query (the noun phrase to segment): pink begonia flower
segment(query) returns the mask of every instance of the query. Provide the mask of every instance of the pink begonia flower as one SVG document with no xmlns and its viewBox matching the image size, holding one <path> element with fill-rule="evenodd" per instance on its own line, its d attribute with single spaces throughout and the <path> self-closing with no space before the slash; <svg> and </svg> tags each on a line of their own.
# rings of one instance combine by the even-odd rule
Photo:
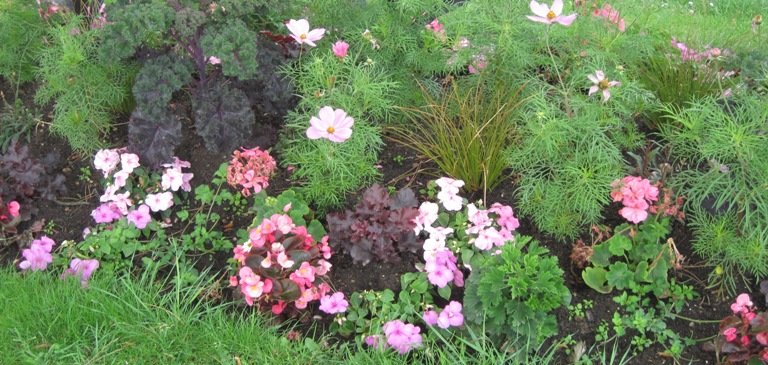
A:
<svg viewBox="0 0 768 365">
<path fill-rule="evenodd" d="M 762 345 L 764 346 L 768 346 L 768 332 L 760 332 L 755 336 L 757 341 Z"/>
<path fill-rule="evenodd" d="M 141 204 L 138 208 L 134 210 L 129 212 L 126 217 L 128 221 L 132 223 L 139 229 L 144 229 L 152 220 L 150 213 L 150 208 L 145 204 Z"/>
<path fill-rule="evenodd" d="M 563 9 L 563 0 L 554 0 L 552 4 L 551 8 L 545 4 L 539 3 L 535 0 L 531 0 L 529 5 L 530 9 L 536 16 L 527 16 L 527 18 L 533 21 L 550 25 L 554 23 L 558 23 L 565 26 L 570 26 L 577 16 L 576 12 L 566 16 L 561 16 Z"/>
<path fill-rule="evenodd" d="M 7 208 L 9 213 L 12 218 L 18 217 L 20 214 L 20 205 L 17 201 L 12 201 L 7 204 Z"/>
<path fill-rule="evenodd" d="M 313 283 L 315 280 L 315 268 L 309 264 L 311 263 L 304 261 L 300 266 L 295 272 L 296 276 L 300 278 L 305 279 L 307 283 Z"/>
<path fill-rule="evenodd" d="M 139 156 L 135 154 L 129 153 L 124 153 L 120 155 L 121 165 L 121 170 L 127 172 L 128 174 L 132 173 L 134 169 L 140 167 Z"/>
<path fill-rule="evenodd" d="M 343 109 L 333 109 L 330 105 L 320 109 L 318 117 L 313 116 L 310 120 L 310 126 L 305 133 L 309 139 L 313 139 L 326 138 L 333 142 L 340 143 L 346 141 L 351 135 L 354 122 L 353 118 L 349 117 Z"/>
<path fill-rule="evenodd" d="M 335 56 L 341 58 L 345 58 L 348 54 L 349 45 L 347 42 L 343 41 L 336 41 L 332 46 L 332 50 Z"/>
<path fill-rule="evenodd" d="M 272 283 L 270 279 L 261 280 L 260 276 L 255 274 L 249 266 L 242 266 L 238 272 L 240 279 L 239 283 L 241 292 L 244 296 L 247 304 L 251 307 L 254 303 L 254 299 L 257 299 L 265 293 L 271 292 L 272 287 Z"/>
<path fill-rule="evenodd" d="M 270 217 L 269 221 L 270 221 L 277 231 L 279 231 L 283 234 L 288 234 L 295 226 L 290 216 L 282 214 L 275 214 Z"/>
<path fill-rule="evenodd" d="M 617 81 L 610 81 L 605 78 L 605 73 L 601 70 L 597 70 L 594 75 L 591 74 L 586 77 L 595 84 L 589 89 L 588 95 L 592 96 L 591 95 L 599 91 L 602 91 L 603 101 L 604 102 L 608 101 L 611 96 L 610 89 L 612 87 L 620 86 L 622 84 Z"/>
<path fill-rule="evenodd" d="M 221 59 L 217 57 L 213 56 L 209 56 L 211 57 L 208 57 L 207 62 L 208 64 L 215 65 L 221 64 Z"/>
<path fill-rule="evenodd" d="M 725 337 L 727 342 L 732 342 L 736 340 L 737 336 L 737 329 L 733 327 L 731 327 L 722 332 Z"/>
<path fill-rule="evenodd" d="M 387 344 L 399 353 L 404 354 L 415 348 L 419 347 L 422 343 L 422 338 L 420 334 L 420 328 L 411 324 L 406 324 L 399 320 L 395 320 L 387 322 L 382 326 L 387 339 Z"/>
<path fill-rule="evenodd" d="M 326 295 L 320 298 L 320 304 L 319 309 L 324 312 L 328 314 L 334 314 L 346 312 L 348 307 L 348 303 L 345 299 L 343 292 L 337 292 L 330 296 Z"/>
<path fill-rule="evenodd" d="M 412 220 L 415 225 L 414 229 L 414 233 L 417 235 L 421 233 L 425 228 L 430 226 L 437 220 L 438 216 L 439 207 L 436 203 L 430 202 L 423 202 L 419 208 L 419 215 Z"/>
<path fill-rule="evenodd" d="M 735 302 L 730 307 L 734 314 L 745 313 L 749 312 L 754 304 L 751 300 L 748 294 L 742 293 L 737 297 Z"/>
<path fill-rule="evenodd" d="M 325 29 L 319 28 L 311 30 L 308 21 L 304 19 L 297 20 L 291 19 L 286 23 L 286 26 L 291 33 L 291 37 L 299 44 L 306 44 L 315 48 L 316 44 L 313 42 L 320 40 L 323 36 L 325 32 Z"/>
<path fill-rule="evenodd" d="M 97 259 L 89 259 L 83 260 L 76 258 L 71 260 L 70 267 L 62 274 L 60 278 L 63 279 L 69 276 L 80 276 L 80 281 L 82 286 L 87 286 L 88 281 L 94 272 L 101 265 Z"/>
<path fill-rule="evenodd" d="M 446 329 L 450 327 L 459 327 L 463 325 L 464 321 L 464 317 L 462 313 L 462 304 L 456 301 L 451 301 L 441 312 L 437 320 L 437 325 L 441 328 Z"/>
<path fill-rule="evenodd" d="M 319 259 L 317 263 L 318 263 L 318 265 L 315 269 L 315 273 L 320 276 L 326 275 L 330 270 L 332 266 L 333 265 L 329 262 L 323 259 Z"/>
<path fill-rule="evenodd" d="M 165 191 L 167 192 L 152 194 L 147 194 L 144 202 L 153 212 L 157 212 L 164 211 L 168 209 L 174 205 L 173 198 L 173 194 L 169 191 Z"/>
<path fill-rule="evenodd" d="M 238 286 L 239 284 L 238 276 L 234 275 L 229 277 L 229 286 L 232 287 Z"/>
<path fill-rule="evenodd" d="M 422 318 L 427 325 L 429 326 L 433 326 L 437 324 L 438 318 L 438 313 L 432 310 L 428 310 L 423 312 Z"/>
<path fill-rule="evenodd" d="M 116 150 L 108 149 L 102 149 L 97 152 L 94 157 L 94 164 L 95 168 L 103 172 L 104 177 L 107 177 L 117 166 L 120 162 L 120 154 Z"/>
<path fill-rule="evenodd" d="M 29 248 L 22 250 L 22 255 L 25 259 L 19 264 L 19 268 L 23 270 L 30 270 L 34 271 L 39 270 L 45 270 L 52 261 L 52 256 L 50 252 L 55 244 L 55 242 L 46 236 L 44 236 L 39 239 L 33 240 Z"/>
<path fill-rule="evenodd" d="M 294 266 L 295 262 L 294 261 L 289 259 L 285 252 L 280 252 L 277 256 L 277 261 L 280 266 L 284 268 L 289 269 Z"/>
</svg>

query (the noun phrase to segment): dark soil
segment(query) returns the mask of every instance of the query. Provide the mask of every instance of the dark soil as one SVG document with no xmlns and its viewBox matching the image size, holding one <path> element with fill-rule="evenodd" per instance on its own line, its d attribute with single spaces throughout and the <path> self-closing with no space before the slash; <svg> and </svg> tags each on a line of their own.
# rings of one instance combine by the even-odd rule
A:
<svg viewBox="0 0 768 365">
<path fill-rule="evenodd" d="M 66 176 L 68 195 L 59 197 L 57 201 L 37 200 L 38 210 L 32 221 L 43 220 L 52 227 L 51 236 L 56 242 L 79 239 L 84 228 L 93 223 L 89 213 L 98 205 L 98 197 L 101 193 L 95 178 L 88 182 L 81 170 L 90 167 L 90 156 L 74 156 L 64 139 L 48 134 L 46 128 L 39 128 L 32 137 L 30 145 L 34 156 L 42 156 L 52 151 L 59 153 L 62 157 L 54 168 Z M 590 299 L 594 304 L 583 319 L 568 320 L 568 311 L 564 308 L 557 311 L 561 335 L 573 334 L 575 341 L 584 341 L 588 348 L 593 343 L 596 328 L 603 320 L 609 323 L 613 314 L 618 308 L 611 295 L 601 295 L 584 285 L 578 270 L 572 267 L 569 257 L 571 250 L 571 244 L 559 242 L 538 232 L 530 222 L 523 218 L 520 233 L 533 236 L 552 251 L 566 273 L 565 279 L 573 297 L 573 304 Z M 350 256 L 337 254 L 332 260 L 331 283 L 333 287 L 346 293 L 369 289 L 380 290 L 386 288 L 399 291 L 399 274 L 415 270 L 415 264 L 421 261 L 421 255 L 407 254 L 394 263 L 381 263 L 373 262 L 366 266 L 353 265 Z M 382 183 L 400 188 L 408 185 L 417 192 L 432 176 L 427 175 L 431 166 L 420 161 L 409 151 L 390 143 L 381 154 Z M 209 182 L 219 165 L 229 159 L 228 155 L 206 151 L 201 140 L 193 131 L 191 121 L 187 117 L 182 144 L 176 153 L 181 159 L 190 161 L 194 175 L 193 185 Z M 700 296 L 689 302 L 682 314 L 687 317 L 706 320 L 724 318 L 728 313 L 728 303 L 720 302 L 704 288 L 701 279 L 706 279 L 710 269 L 705 267 L 697 267 L 674 273 L 677 281 L 693 285 Z M 264 118 L 255 129 L 252 147 L 272 148 L 276 143 L 280 126 L 280 118 Z M 666 322 L 679 335 L 699 339 L 717 334 L 717 324 L 702 324 L 679 320 Z M 690 264 L 698 261 L 690 246 L 690 234 L 682 225 L 677 224 L 673 235 L 678 248 Z M 673 364 L 673 360 L 659 355 L 663 348 L 654 346 L 638 355 L 630 364 Z M 512 198 L 515 187 L 511 181 L 502 184 L 488 195 L 488 202 L 501 202 L 514 206 Z M 715 364 L 714 354 L 701 351 L 698 346 L 691 346 L 685 351 L 683 363 Z M 285 169 L 279 169 L 279 173 L 270 182 L 269 193 L 275 194 L 289 187 L 291 180 Z M 0 248 L 0 265 L 12 265 L 19 256 L 19 248 L 29 243 L 22 241 L 19 246 Z M 113 145 L 118 147 L 126 144 L 126 127 L 122 124 L 113 136 Z M 228 252 L 207 260 L 217 270 L 225 268 Z M 229 217 L 240 228 L 250 222 L 246 217 Z M 613 220 L 617 220 L 614 206 L 605 211 Z M 349 201 L 355 202 L 358 197 L 352 196 Z M 569 363 L 563 357 L 558 363 Z M 478 193 L 472 199 L 482 198 Z"/>
</svg>

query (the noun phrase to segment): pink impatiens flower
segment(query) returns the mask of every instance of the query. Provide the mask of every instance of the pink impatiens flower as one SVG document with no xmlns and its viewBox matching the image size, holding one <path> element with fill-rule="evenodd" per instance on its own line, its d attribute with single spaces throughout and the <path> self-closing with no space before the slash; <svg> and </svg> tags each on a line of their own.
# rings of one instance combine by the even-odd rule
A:
<svg viewBox="0 0 768 365">
<path fill-rule="evenodd" d="M 128 174 L 132 173 L 134 169 L 140 167 L 139 156 L 131 153 L 124 153 L 120 155 L 121 166 L 121 170 L 127 172 Z"/>
<path fill-rule="evenodd" d="M 427 325 L 430 326 L 434 326 L 438 321 L 438 313 L 432 310 L 428 310 L 423 313 L 422 318 Z"/>
<path fill-rule="evenodd" d="M 55 242 L 46 236 L 44 236 L 39 239 L 33 241 L 29 248 L 22 250 L 22 255 L 25 259 L 19 264 L 19 268 L 23 270 L 30 270 L 34 271 L 39 270 L 45 270 L 52 261 L 52 256 L 50 252 L 55 244 Z"/>
<path fill-rule="evenodd" d="M 336 41 L 332 46 L 332 50 L 335 56 L 340 58 L 344 58 L 346 57 L 348 53 L 349 45 L 347 42 L 341 41 Z"/>
<path fill-rule="evenodd" d="M 108 203 L 104 203 L 92 211 L 91 215 L 96 223 L 109 223 L 122 217 L 122 215 L 118 208 L 112 204 Z"/>
<path fill-rule="evenodd" d="M 286 23 L 286 26 L 291 33 L 291 37 L 299 44 L 306 44 L 315 48 L 316 44 L 313 42 L 320 40 L 325 33 L 325 29 L 319 28 L 311 30 L 308 21 L 304 19 L 297 20 L 291 19 Z"/>
<path fill-rule="evenodd" d="M 80 276 L 80 281 L 82 286 L 87 286 L 87 283 L 93 273 L 101 265 L 97 259 L 89 259 L 83 260 L 76 258 L 71 260 L 70 264 L 70 268 L 65 271 L 61 276 L 62 280 L 63 279 L 69 276 Z"/>
<path fill-rule="evenodd" d="M 353 118 L 349 117 L 343 109 L 333 109 L 330 105 L 320 109 L 318 117 L 313 116 L 310 120 L 310 126 L 306 132 L 307 138 L 314 139 L 326 138 L 333 142 L 340 143 L 346 141 L 352 134 L 352 127 L 354 122 Z"/>
<path fill-rule="evenodd" d="M 617 81 L 610 81 L 605 78 L 605 73 L 601 70 L 597 70 L 594 75 L 591 74 L 586 77 L 595 84 L 589 89 L 588 95 L 592 96 L 591 95 L 599 91 L 602 91 L 603 98 L 603 102 L 608 101 L 611 95 L 609 88 L 619 86 L 622 84 Z"/>
<path fill-rule="evenodd" d="M 458 327 L 462 326 L 464 322 L 464 318 L 462 312 L 462 304 L 456 301 L 451 301 L 441 312 L 437 320 L 437 325 L 441 328 L 446 329 L 450 327 Z"/>
<path fill-rule="evenodd" d="M 382 326 L 387 340 L 387 344 L 399 353 L 404 354 L 415 348 L 419 347 L 422 343 L 422 338 L 420 334 L 420 328 L 411 324 L 407 324 L 399 320 L 395 320 L 387 322 Z"/>
<path fill-rule="evenodd" d="M 107 177 L 109 173 L 113 171 L 121 161 L 120 154 L 116 150 L 106 149 L 102 149 L 97 152 L 94 157 L 94 164 L 95 168 L 103 172 L 104 177 Z"/>
<path fill-rule="evenodd" d="M 536 16 L 527 16 L 527 18 L 533 21 L 550 25 L 554 23 L 558 23 L 565 26 L 570 26 L 577 16 L 576 13 L 565 16 L 561 16 L 563 9 L 563 0 L 554 0 L 552 4 L 551 8 L 545 4 L 539 3 L 535 0 L 531 0 L 529 5 L 530 9 Z"/>
<path fill-rule="evenodd" d="M 157 212 L 164 211 L 170 208 L 173 204 L 173 195 L 170 191 L 166 191 L 166 192 L 154 194 L 147 194 L 145 199 L 145 203 L 153 212 Z"/>
<path fill-rule="evenodd" d="M 134 224 L 138 229 L 144 229 L 151 222 L 150 209 L 145 203 L 140 206 L 127 214 L 127 220 Z"/>
<path fill-rule="evenodd" d="M 348 302 L 346 301 L 342 292 L 337 292 L 332 295 L 326 295 L 320 298 L 320 304 L 319 309 L 324 312 L 328 314 L 334 314 L 346 312 L 348 306 Z"/>
</svg>

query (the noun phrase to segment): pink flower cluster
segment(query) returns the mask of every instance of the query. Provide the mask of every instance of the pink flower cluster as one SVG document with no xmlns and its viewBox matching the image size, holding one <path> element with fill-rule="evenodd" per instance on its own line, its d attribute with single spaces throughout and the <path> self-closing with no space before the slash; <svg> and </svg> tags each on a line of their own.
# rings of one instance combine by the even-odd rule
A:
<svg viewBox="0 0 768 365">
<path fill-rule="evenodd" d="M 63 279 L 70 276 L 79 277 L 81 284 L 83 287 L 87 286 L 88 281 L 94 272 L 100 265 L 99 261 L 95 259 L 88 259 L 84 260 L 77 258 L 71 260 L 69 268 L 61 275 L 61 279 Z"/>
<path fill-rule="evenodd" d="M 19 217 L 20 213 L 20 204 L 16 201 L 12 201 L 4 206 L 2 204 L 2 199 L 0 199 L 0 224 L 5 225 L 9 225 L 15 218 Z"/>
<path fill-rule="evenodd" d="M 707 47 L 703 52 L 699 52 L 694 49 L 690 48 L 684 43 L 679 41 L 674 37 L 672 37 L 671 43 L 673 47 L 679 49 L 681 53 L 681 57 L 682 61 L 692 61 L 699 62 L 708 60 L 714 58 L 716 58 L 724 54 L 724 51 L 719 48 L 711 48 Z"/>
<path fill-rule="evenodd" d="M 511 207 L 498 203 L 494 203 L 490 209 L 479 209 L 473 204 L 467 205 L 467 215 L 471 225 L 464 231 L 469 235 L 473 235 L 473 238 L 469 240 L 480 250 L 488 250 L 496 246 L 503 246 L 506 242 L 514 240 L 514 236 L 513 232 L 519 227 L 519 223 Z M 499 228 L 493 227 L 494 220 L 488 214 L 493 213 L 497 215 L 495 221 Z"/>
<path fill-rule="evenodd" d="M 242 186 L 241 193 L 247 197 L 251 195 L 251 189 L 253 189 L 253 193 L 258 193 L 263 189 L 267 188 L 269 179 L 273 174 L 277 166 L 273 157 L 267 152 L 256 147 L 251 149 L 241 148 L 242 151 L 237 150 L 233 152 L 232 158 L 227 169 L 227 181 L 232 187 Z"/>
<path fill-rule="evenodd" d="M 51 252 L 55 242 L 47 236 L 44 236 L 39 239 L 33 240 L 29 248 L 22 250 L 22 255 L 25 259 L 19 264 L 19 268 L 23 270 L 41 271 L 46 269 L 48 265 L 52 262 L 52 257 Z"/>
<path fill-rule="evenodd" d="M 612 189 L 611 195 L 614 202 L 621 202 L 624 206 L 619 212 L 624 218 L 633 223 L 637 224 L 644 221 L 648 216 L 648 210 L 650 206 L 650 202 L 657 201 L 659 192 L 657 187 L 650 184 L 650 180 L 634 176 L 627 176 L 622 179 L 614 181 L 611 185 Z"/>
<path fill-rule="evenodd" d="M 443 24 L 440 24 L 438 19 L 434 19 L 434 20 L 426 25 L 425 28 L 433 32 L 436 38 L 442 42 L 444 42 L 447 40 L 447 36 Z"/>
<path fill-rule="evenodd" d="M 456 287 L 464 287 L 464 279 L 463 272 L 456 266 L 457 258 L 450 249 L 444 247 L 435 251 L 431 252 L 429 256 L 425 255 L 425 270 L 428 276 L 429 282 L 441 288 L 446 286 L 449 282 L 453 282 Z"/>
<path fill-rule="evenodd" d="M 436 325 L 441 328 L 446 329 L 450 327 L 459 327 L 463 325 L 464 319 L 462 312 L 463 307 L 461 303 L 456 301 L 452 301 L 438 314 L 436 311 L 430 310 L 425 311 L 422 316 L 423 319 L 427 325 L 432 326 Z"/>
<path fill-rule="evenodd" d="M 272 311 L 276 314 L 282 313 L 288 304 L 292 303 L 297 309 L 305 309 L 308 303 L 323 298 L 332 289 L 320 277 L 327 275 L 332 265 L 328 261 L 331 257 L 331 250 L 325 237 L 319 242 L 315 241 L 304 226 L 296 226 L 287 214 L 274 214 L 249 231 L 249 240 L 234 248 L 234 257 L 241 266 L 237 276 L 230 277 L 230 286 L 238 286 L 249 306 L 258 301 L 273 302 Z M 341 305 L 337 294 L 332 301 L 332 307 L 338 309 Z M 255 264 L 247 259 L 250 257 L 260 258 Z M 291 209 L 288 205 L 285 210 Z"/>
<path fill-rule="evenodd" d="M 422 337 L 420 333 L 421 329 L 413 324 L 407 324 L 398 319 L 384 323 L 383 328 L 386 339 L 386 344 L 380 343 L 380 336 L 376 335 L 366 337 L 365 341 L 367 345 L 374 347 L 390 347 L 400 354 L 405 354 L 411 350 L 420 347 L 422 343 Z"/>
<path fill-rule="evenodd" d="M 617 29 L 621 32 L 625 32 L 626 28 L 625 20 L 620 17 L 620 13 L 609 4 L 606 3 L 601 9 L 594 9 L 593 16 L 606 19 L 609 22 L 616 25 Z"/>
<path fill-rule="evenodd" d="M 758 354 L 759 358 L 764 361 L 768 361 L 768 331 L 765 331 L 766 323 L 764 312 L 759 315 L 755 313 L 755 307 L 748 294 L 743 293 L 739 295 L 730 307 L 735 316 L 727 318 L 721 322 L 721 334 L 728 343 L 742 347 L 739 351 L 728 351 L 737 356 L 736 353 L 745 351 L 747 356 L 751 354 Z M 750 357 L 746 357 L 739 360 L 748 360 Z M 754 341 L 750 336 L 754 335 Z"/>
<path fill-rule="evenodd" d="M 92 211 L 91 215 L 96 223 L 110 223 L 123 217 L 140 229 L 144 229 L 152 221 L 151 212 L 162 212 L 173 206 L 174 196 L 172 192 L 180 190 L 191 191 L 190 181 L 194 174 L 182 172 L 182 168 L 187 168 L 191 166 L 189 162 L 180 160 L 174 156 L 174 162 L 161 165 L 165 168 L 160 184 L 161 190 L 150 193 L 141 192 L 145 196 L 132 196 L 131 190 L 120 190 L 128 187 L 128 182 L 135 170 L 141 166 L 137 154 L 127 153 L 125 148 L 99 150 L 94 157 L 94 167 L 102 172 L 104 177 L 108 179 L 104 193 L 100 198 L 101 205 Z M 134 202 L 143 200 L 143 203 L 132 209 Z"/>
<path fill-rule="evenodd" d="M 349 305 L 344 296 L 343 292 L 337 292 L 332 295 L 326 295 L 320 298 L 320 303 L 319 310 L 320 310 L 328 314 L 333 314 L 342 313 L 346 312 Z"/>
<path fill-rule="evenodd" d="M 458 195 L 460 188 L 464 186 L 464 182 L 461 180 L 457 180 L 445 177 L 441 177 L 435 181 L 441 190 L 436 196 L 445 209 L 449 211 L 458 211 L 462 209 L 463 205 L 463 201 L 462 197 Z"/>
</svg>

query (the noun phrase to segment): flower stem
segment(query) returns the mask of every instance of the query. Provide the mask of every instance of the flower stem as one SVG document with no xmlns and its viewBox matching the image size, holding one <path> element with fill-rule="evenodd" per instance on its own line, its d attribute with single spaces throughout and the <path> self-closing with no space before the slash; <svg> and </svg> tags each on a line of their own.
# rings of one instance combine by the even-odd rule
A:
<svg viewBox="0 0 768 365">
<path fill-rule="evenodd" d="M 695 319 L 687 317 L 677 314 L 670 314 L 675 318 L 684 320 L 696 323 L 704 324 L 711 323 L 719 323 L 722 321 L 718 320 L 705 320 Z"/>
<path fill-rule="evenodd" d="M 552 64 L 558 79 L 564 99 L 565 111 L 568 116 L 572 116 L 572 111 L 569 104 L 568 99 L 568 94 L 567 89 L 564 83 L 562 78 L 550 44 L 550 32 L 551 26 L 548 25 L 545 40 L 548 53 L 552 62 Z"/>
</svg>

